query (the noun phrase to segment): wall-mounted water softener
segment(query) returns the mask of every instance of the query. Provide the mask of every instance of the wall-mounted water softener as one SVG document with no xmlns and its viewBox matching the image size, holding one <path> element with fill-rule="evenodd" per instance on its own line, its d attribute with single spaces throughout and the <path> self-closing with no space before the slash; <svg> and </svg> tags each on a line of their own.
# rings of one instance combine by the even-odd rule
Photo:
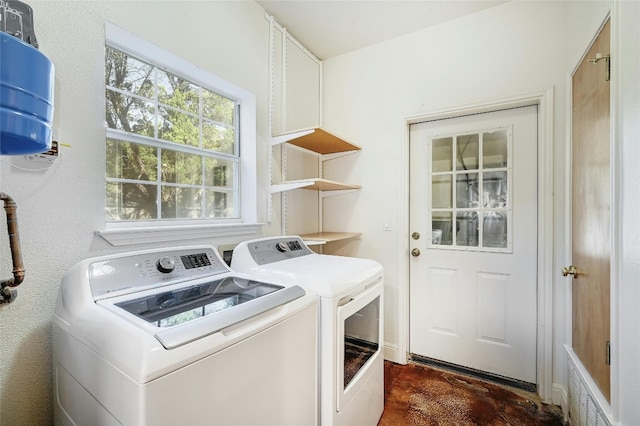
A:
<svg viewBox="0 0 640 426">
<path fill-rule="evenodd" d="M 0 155 L 19 155 L 41 153 L 49 150 L 51 146 L 52 133 L 54 78 L 54 66 L 44 54 L 37 50 L 37 43 L 33 29 L 32 8 L 20 1 L 0 0 Z"/>
</svg>

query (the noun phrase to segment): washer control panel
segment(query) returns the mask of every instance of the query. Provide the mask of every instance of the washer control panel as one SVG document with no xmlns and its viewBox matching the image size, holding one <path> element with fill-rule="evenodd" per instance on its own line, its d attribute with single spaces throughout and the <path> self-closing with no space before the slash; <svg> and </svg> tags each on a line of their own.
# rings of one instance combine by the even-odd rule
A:
<svg viewBox="0 0 640 426">
<path fill-rule="evenodd" d="M 107 259 L 109 260 L 92 262 L 89 267 L 89 277 L 92 294 L 95 300 L 133 292 L 181 281 L 187 279 L 194 279 L 229 272 L 229 269 L 213 248 L 205 247 L 201 248 L 164 250 L 152 251 Z"/>
<path fill-rule="evenodd" d="M 246 244 L 246 248 L 257 265 L 263 265 L 288 259 L 314 254 L 299 237 L 275 237 L 267 239 L 253 241 Z"/>
</svg>

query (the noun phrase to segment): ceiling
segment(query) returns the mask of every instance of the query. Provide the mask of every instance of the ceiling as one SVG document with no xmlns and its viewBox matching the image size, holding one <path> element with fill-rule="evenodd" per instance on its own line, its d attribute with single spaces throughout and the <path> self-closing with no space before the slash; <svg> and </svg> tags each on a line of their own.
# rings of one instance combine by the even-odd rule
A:
<svg viewBox="0 0 640 426">
<path fill-rule="evenodd" d="M 282 26 L 296 39 L 315 55 L 323 60 L 409 33 L 504 3 L 506 0 L 487 1 L 483 0 L 408 0 L 258 0 L 257 2 Z"/>
</svg>

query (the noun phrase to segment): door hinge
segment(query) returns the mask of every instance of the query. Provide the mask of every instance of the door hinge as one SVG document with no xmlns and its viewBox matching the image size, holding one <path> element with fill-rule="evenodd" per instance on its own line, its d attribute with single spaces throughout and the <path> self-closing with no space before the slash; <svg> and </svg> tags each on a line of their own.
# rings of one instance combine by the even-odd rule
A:
<svg viewBox="0 0 640 426">
<path fill-rule="evenodd" d="M 595 64 L 597 64 L 600 60 L 604 59 L 605 61 L 605 81 L 610 81 L 610 55 L 604 55 L 601 53 L 597 53 L 594 59 L 589 59 L 588 62 Z"/>
<path fill-rule="evenodd" d="M 611 365 L 611 348 L 610 341 L 606 341 L 606 365 Z"/>
</svg>

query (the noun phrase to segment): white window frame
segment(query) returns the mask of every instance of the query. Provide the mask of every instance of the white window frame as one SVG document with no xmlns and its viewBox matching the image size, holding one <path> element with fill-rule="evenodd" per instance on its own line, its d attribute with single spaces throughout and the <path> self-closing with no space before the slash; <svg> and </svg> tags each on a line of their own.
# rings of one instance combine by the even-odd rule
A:
<svg viewBox="0 0 640 426">
<path fill-rule="evenodd" d="M 214 238 L 255 235 L 262 225 L 257 222 L 256 126 L 256 100 L 255 95 L 227 81 L 208 72 L 185 60 L 109 22 L 105 22 L 105 36 L 106 44 L 154 65 L 186 77 L 195 83 L 211 88 L 222 95 L 237 101 L 241 112 L 239 127 L 239 150 L 240 210 L 238 219 L 216 220 L 199 219 L 195 220 L 182 219 L 141 221 L 105 221 L 104 229 L 95 232 L 114 246 L 133 244 L 174 241 L 203 238 Z"/>
</svg>

